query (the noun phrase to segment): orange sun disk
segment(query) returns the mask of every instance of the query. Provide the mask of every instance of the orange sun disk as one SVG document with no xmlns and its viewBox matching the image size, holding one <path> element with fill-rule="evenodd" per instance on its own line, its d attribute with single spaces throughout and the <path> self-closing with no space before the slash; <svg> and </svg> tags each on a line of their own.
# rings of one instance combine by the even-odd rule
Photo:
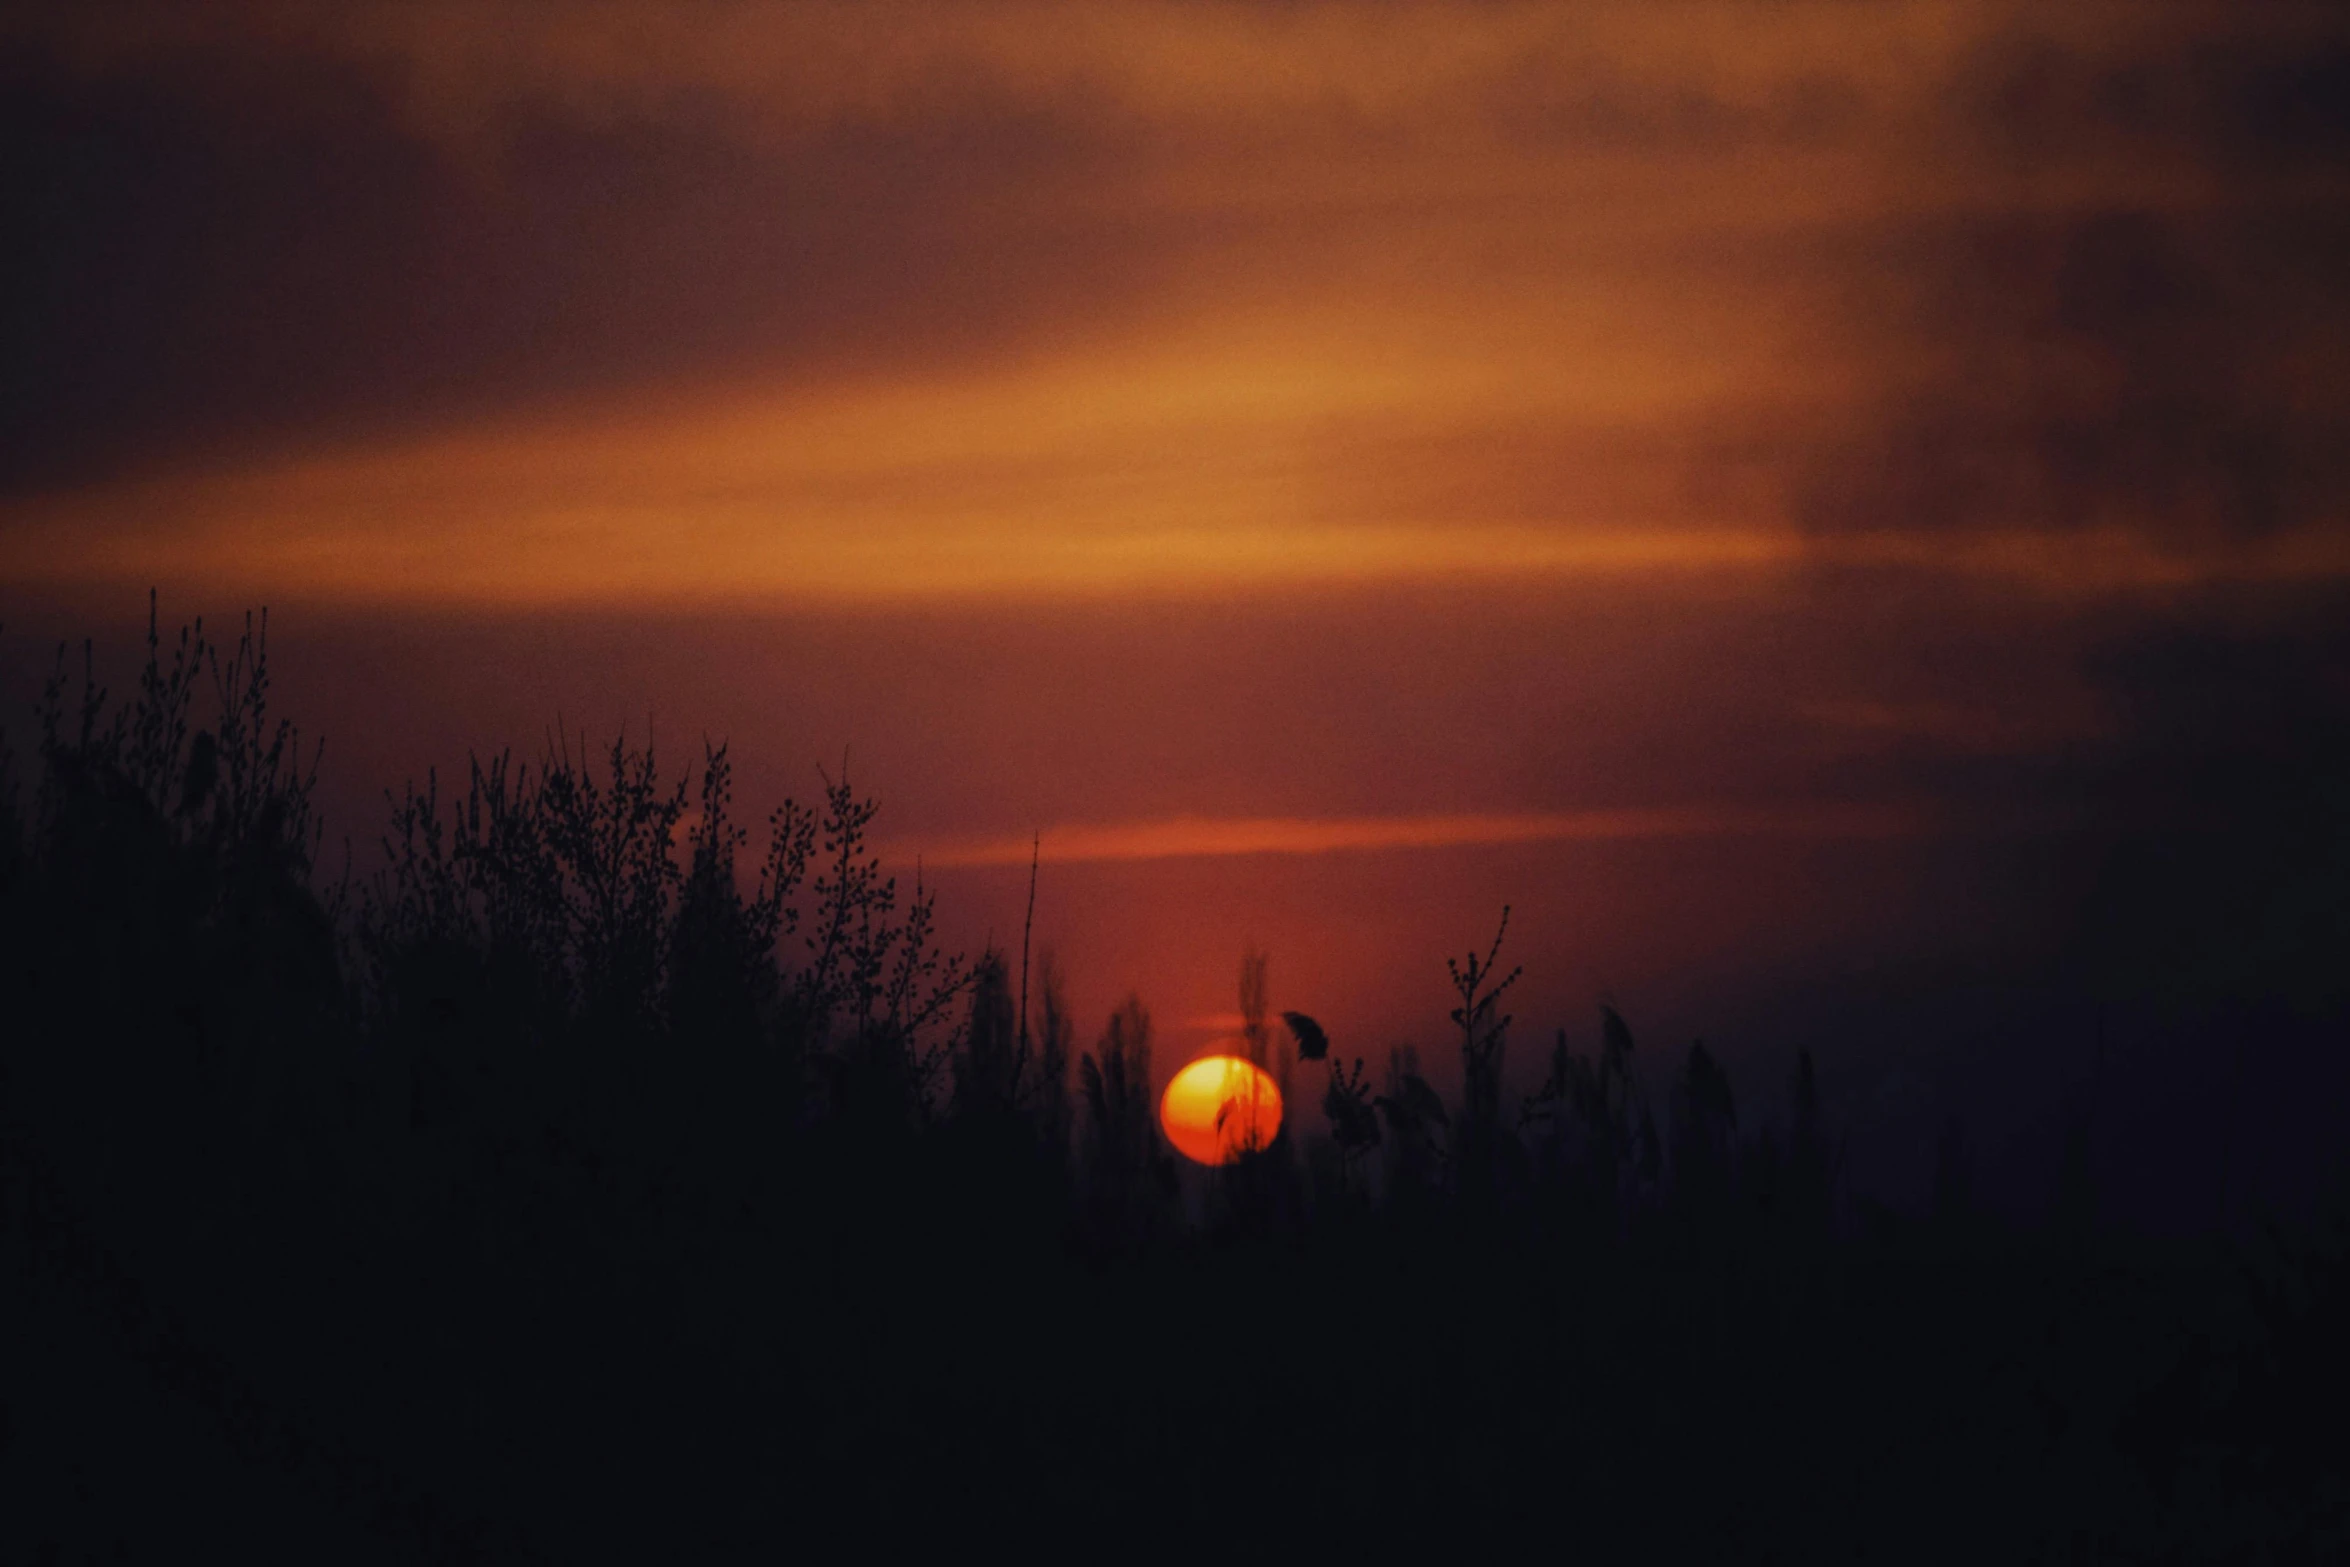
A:
<svg viewBox="0 0 2350 1567">
<path fill-rule="evenodd" d="M 1244 1058 L 1216 1054 L 1196 1060 L 1177 1072 L 1163 1092 L 1160 1110 L 1162 1126 L 1170 1142 L 1188 1158 L 1205 1165 L 1231 1164 L 1249 1152 L 1267 1147 L 1279 1130 L 1282 1114 L 1281 1096 L 1271 1076 Z"/>
</svg>

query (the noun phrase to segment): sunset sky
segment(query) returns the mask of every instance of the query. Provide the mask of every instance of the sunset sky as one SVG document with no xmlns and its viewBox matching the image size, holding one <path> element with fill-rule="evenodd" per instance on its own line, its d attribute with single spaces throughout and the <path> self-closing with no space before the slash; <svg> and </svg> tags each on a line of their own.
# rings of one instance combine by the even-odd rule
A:
<svg viewBox="0 0 2350 1567">
<path fill-rule="evenodd" d="M 840 764 L 881 797 L 892 861 L 921 859 L 959 942 L 1017 941 L 1030 833 L 1042 833 L 1038 920 L 1092 1021 L 1137 986 L 1164 1029 L 1162 1073 L 1215 1038 L 1244 940 L 1271 951 L 1274 1001 L 1325 1017 L 1343 1055 L 1443 1046 L 1444 969 L 1513 903 L 1522 1060 L 1612 996 L 1662 1045 L 1706 1033 L 1766 1106 L 1798 1038 L 1836 1054 L 1845 1094 L 1892 1108 L 1970 1070 L 2034 997 L 2068 997 L 2037 1033 L 2086 1061 L 2097 995 L 2159 1020 L 2171 991 L 2299 998 L 2341 934 L 2350 637 L 2350 34 L 2336 6 L 1799 4 L 465 4 L 50 7 L 0 15 L 0 166 L 14 238 L 0 262 L 0 603 L 14 712 L 64 634 L 129 648 L 156 587 L 166 622 L 269 605 L 285 709 L 328 742 L 329 835 L 372 842 L 384 785 L 549 732 L 651 734 L 678 759 L 728 738 L 754 813 Z"/>
</svg>

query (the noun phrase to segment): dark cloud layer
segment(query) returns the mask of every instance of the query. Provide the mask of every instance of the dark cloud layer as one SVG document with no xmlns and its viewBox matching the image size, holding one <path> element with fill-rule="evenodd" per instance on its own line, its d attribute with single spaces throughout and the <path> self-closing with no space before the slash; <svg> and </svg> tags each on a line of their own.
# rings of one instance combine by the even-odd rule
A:
<svg viewBox="0 0 2350 1567">
<path fill-rule="evenodd" d="M 1942 227 L 1923 242 L 1934 252 L 1908 332 L 1919 372 L 1875 423 L 1832 443 L 1801 486 L 1796 514 L 1821 530 L 2123 527 L 2190 542 L 2267 534 L 2335 514 L 2345 496 L 2344 435 L 2350 433 L 2350 399 L 2335 379 L 2350 273 L 2350 223 L 2334 210 L 2181 217 L 2125 207 L 2079 215 L 2002 217 Z"/>
<path fill-rule="evenodd" d="M 2103 760 L 2097 798 L 2115 835 L 2086 911 L 2098 962 L 2119 987 L 2141 995 L 2220 993 L 2318 1010 L 2350 999 L 2350 721 L 2350 606 L 2340 593 L 2320 593 L 2289 603 L 2219 605 L 2209 614 L 2119 636 L 2096 652 L 2090 667 L 2117 709 L 2119 741 Z"/>
<path fill-rule="evenodd" d="M 2176 35 L 2126 42 L 2099 54 L 2020 33 L 1976 50 L 1953 75 L 1946 109 L 1950 156 L 1977 169 L 1985 199 L 1975 210 L 1879 237 L 1878 267 L 1912 286 L 1879 351 L 1895 382 L 1882 416 L 1834 439 L 1797 485 L 1796 515 L 1827 532 L 1883 527 L 2130 528 L 2189 543 L 2259 536 L 2336 517 L 2349 497 L 2350 206 L 2350 52 L 2339 27 L 2277 36 L 2189 10 Z"/>
<path fill-rule="evenodd" d="M 824 359 L 863 366 L 954 357 L 1048 311 L 1064 322 L 1165 264 L 1166 244 L 1114 222 L 1068 223 L 1022 199 L 1102 154 L 1096 128 L 1065 122 L 1047 108 L 946 98 L 911 120 L 832 124 L 780 145 L 754 143 L 733 106 L 711 95 L 681 95 L 658 121 L 599 124 L 518 104 L 505 109 L 490 163 L 476 167 L 407 122 L 389 69 L 329 56 L 224 48 L 154 54 L 89 75 L 25 48 L 0 63 L 0 182 L 17 236 L 0 275 L 0 331 L 12 345 L 0 391 L 0 486 L 15 489 L 151 466 L 217 445 L 403 423 L 752 365 Z"/>
<path fill-rule="evenodd" d="M 2238 7 L 2171 7 L 2166 15 L 2172 26 L 2098 47 L 2018 30 L 1973 49 L 1952 78 L 1954 125 L 2012 171 L 2053 159 L 2182 157 L 2257 176 L 2337 161 L 2350 154 L 2350 51 L 2337 16 L 2278 6 L 2257 17 Z"/>
<path fill-rule="evenodd" d="M 1757 149 L 1869 145 L 1922 196 L 1878 221 L 1838 219 L 1794 265 L 1862 299 L 1893 288 L 1907 307 L 1841 324 L 1873 371 L 1857 400 L 1890 416 L 1812 433 L 1790 475 L 1797 515 L 1817 529 L 2074 524 L 2124 514 L 2185 532 L 2262 533 L 2340 501 L 2349 253 L 2350 41 L 2315 14 L 2178 7 L 2097 42 L 2077 28 L 2004 32 L 1907 83 L 1905 99 L 1832 54 L 1735 91 L 1696 68 L 1546 47 L 1486 64 L 1435 101 L 1337 107 L 1325 97 L 1157 122 L 1078 72 L 1043 89 L 943 66 L 891 101 L 776 127 L 740 91 L 688 78 L 604 113 L 543 93 L 491 94 L 470 145 L 421 128 L 413 59 L 227 23 L 95 57 L 19 35 L 0 63 L 0 182 L 20 238 L 1 265 L 0 489 L 20 491 L 312 435 L 438 421 L 580 395 L 809 363 L 936 363 L 976 349 L 1079 336 L 1106 315 L 1132 314 L 1203 251 L 1253 233 L 1260 270 L 1303 264 L 1281 206 L 1169 212 L 1121 196 L 1155 173 L 1262 166 L 1312 146 L 1329 174 L 1452 147 L 1464 165 L 1555 152 L 1656 158 L 1662 182 Z M 1436 220 L 1398 214 L 1399 235 Z"/>
</svg>

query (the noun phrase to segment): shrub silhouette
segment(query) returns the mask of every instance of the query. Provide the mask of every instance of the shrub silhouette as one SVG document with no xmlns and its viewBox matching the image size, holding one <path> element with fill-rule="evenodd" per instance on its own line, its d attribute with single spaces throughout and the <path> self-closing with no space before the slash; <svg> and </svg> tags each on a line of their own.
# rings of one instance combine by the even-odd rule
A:
<svg viewBox="0 0 2350 1567">
<path fill-rule="evenodd" d="M 1672 1157 L 1676 1200 L 1690 1213 L 1718 1212 L 1730 1200 L 1734 1175 L 1736 1116 L 1734 1097 L 1727 1077 L 1700 1039 L 1692 1044 L 1674 1091 Z"/>
<path fill-rule="evenodd" d="M 1574 1054 L 1564 1029 L 1557 1031 L 1545 1081 L 1521 1110 L 1521 1125 L 1534 1131 L 1538 1157 L 1562 1200 L 1586 1221 L 1604 1217 L 1612 1223 L 1654 1194 L 1659 1158 L 1646 1099 L 1631 1069 L 1636 1042 L 1629 1027 L 1613 1007 L 1601 1007 L 1601 1052 L 1595 1061 Z"/>
<path fill-rule="evenodd" d="M 1063 979 L 1054 953 L 1048 947 L 1040 955 L 1038 965 L 1039 1020 L 1036 1035 L 1036 1070 L 1033 1076 L 1033 1111 L 1039 1140 L 1057 1165 L 1065 1168 L 1074 1127 L 1070 1085 L 1074 1068 L 1074 1024 L 1069 1012 Z"/>
<path fill-rule="evenodd" d="M 1473 951 L 1458 961 L 1448 958 L 1446 968 L 1459 1004 L 1448 1015 L 1460 1032 L 1462 1095 L 1458 1114 L 1453 1121 L 1451 1172 L 1463 1198 L 1487 1207 L 1500 1199 L 1504 1181 L 1521 1175 L 1518 1144 L 1509 1134 L 1502 1115 L 1502 1080 L 1508 1028 L 1513 1019 L 1499 1010 L 1502 999 L 1524 973 L 1521 966 L 1500 974 L 1497 960 L 1508 929 L 1509 909 L 1505 905 L 1492 942 L 1482 959 Z"/>
<path fill-rule="evenodd" d="M 2258 1257 L 2140 1247 L 2073 1198 L 2065 1229 L 2002 1221 L 1946 1180 L 1942 1220 L 1852 1219 L 1810 1052 L 1797 1053 L 1781 1120 L 1739 1115 L 1729 1056 L 1698 1043 L 1666 1074 L 1671 1141 L 1658 1137 L 1630 1025 L 1604 1006 L 1592 1057 L 1558 1031 L 1534 1092 L 1505 1109 L 1507 910 L 1489 945 L 1447 965 L 1462 1077 L 1449 1105 L 1406 1042 L 1391 1047 L 1377 1088 L 1307 1012 L 1273 1013 L 1263 952 L 1244 953 L 1240 1008 L 1251 1057 L 1318 1083 L 1326 1141 L 1300 1118 L 1217 1185 L 1208 1226 L 1188 1226 L 1156 1117 L 1151 1014 L 1129 995 L 1082 1053 L 1058 962 L 942 953 L 929 889 L 902 892 L 867 845 L 877 806 L 840 778 L 744 827 L 725 745 L 673 778 L 647 747 L 554 740 L 529 763 L 502 752 L 390 796 L 379 872 L 320 890 L 314 747 L 271 713 L 266 619 L 217 650 L 196 626 L 167 643 L 151 610 L 144 668 L 120 704 L 59 653 L 23 764 L 0 752 L 0 1301 L 19 1316 L 0 1351 L 0 1558 L 81 1551 L 68 1500 L 86 1494 L 126 1556 L 186 1556 L 186 1518 L 137 1506 L 182 1473 L 220 1526 L 306 1558 L 733 1557 L 853 1513 L 874 1539 L 1064 1527 L 1111 1541 L 1175 1497 L 1229 1497 L 1234 1430 L 1281 1434 L 1326 1545 L 1466 1538 L 1483 1522 L 1577 1519 L 1578 1543 L 1615 1555 L 2276 1556 L 2341 1537 L 2341 1444 L 2295 1437 L 2340 1386 L 2341 1235 L 2282 1235 Z M 1366 1465 L 1379 1477 L 1376 1506 L 1342 1508 Z"/>
<path fill-rule="evenodd" d="M 1095 1048 L 1082 1056 L 1078 1067 L 1085 1111 L 1081 1168 L 1087 1203 L 1087 1231 L 1095 1245 L 1115 1250 L 1140 1244 L 1162 1225 L 1173 1169 L 1159 1142 L 1152 1085 L 1152 1023 L 1139 997 L 1130 994 L 1111 1016 Z"/>
</svg>

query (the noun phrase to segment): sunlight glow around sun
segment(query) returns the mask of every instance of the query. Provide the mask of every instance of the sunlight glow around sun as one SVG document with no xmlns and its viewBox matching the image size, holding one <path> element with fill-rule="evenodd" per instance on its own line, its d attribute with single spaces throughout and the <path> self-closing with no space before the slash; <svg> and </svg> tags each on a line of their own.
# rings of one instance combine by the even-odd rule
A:
<svg viewBox="0 0 2350 1567">
<path fill-rule="evenodd" d="M 1205 1165 L 1229 1164 L 1270 1144 L 1279 1130 L 1282 1116 L 1281 1096 L 1271 1076 L 1242 1057 L 1215 1054 L 1190 1063 L 1173 1076 L 1161 1099 L 1161 1124 L 1170 1142 L 1188 1158 Z"/>
</svg>

